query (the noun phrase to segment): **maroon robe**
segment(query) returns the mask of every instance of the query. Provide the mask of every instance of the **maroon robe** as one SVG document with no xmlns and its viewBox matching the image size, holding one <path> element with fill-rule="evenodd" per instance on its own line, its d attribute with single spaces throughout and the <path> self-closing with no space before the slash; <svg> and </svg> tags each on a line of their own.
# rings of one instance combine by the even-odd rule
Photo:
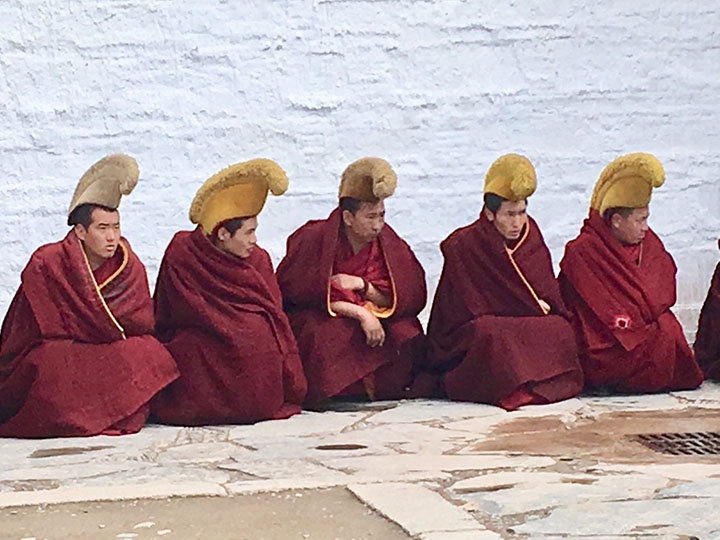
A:
<svg viewBox="0 0 720 540">
<path fill-rule="evenodd" d="M 287 240 L 287 254 L 278 267 L 277 275 L 288 315 L 297 339 L 308 385 L 307 403 L 312 403 L 339 394 L 359 382 L 372 399 L 389 399 L 402 397 L 412 381 L 414 360 L 423 353 L 424 335 L 417 316 L 426 303 L 426 288 L 424 271 L 408 245 L 386 224 L 382 229 L 375 247 L 370 246 L 367 252 L 359 252 L 355 258 L 342 244 L 340 209 L 335 209 L 326 220 L 310 221 L 292 234 Z M 378 316 L 386 334 L 384 346 L 372 348 L 366 344 L 366 336 L 357 320 L 332 314 L 330 300 L 354 300 L 348 290 L 345 297 L 330 282 L 331 275 L 342 271 L 355 271 L 379 289 L 388 291 L 393 299 L 393 307 Z M 337 250 L 350 255 L 350 259 L 343 261 Z"/>
<path fill-rule="evenodd" d="M 713 274 L 710 287 L 700 313 L 697 333 L 694 345 L 694 351 L 698 362 L 703 371 L 706 378 L 720 381 L 720 264 L 718 264 Z"/>
<path fill-rule="evenodd" d="M 625 246 L 618 241 L 600 215 L 593 210 L 585 221 L 578 237 L 567 244 L 559 278 L 562 294 L 572 314 L 579 354 L 588 387 L 599 387 L 628 392 L 646 392 L 667 389 L 691 389 L 701 385 L 703 377 L 683 334 L 682 328 L 670 309 L 676 300 L 676 265 L 657 235 L 650 229 L 639 245 Z"/>
<path fill-rule="evenodd" d="M 156 332 L 177 363 L 182 376 L 160 393 L 152 402 L 152 414 L 158 421 L 183 425 L 256 422 L 261 420 L 285 418 L 299 412 L 307 388 L 293 333 L 282 306 L 282 300 L 269 255 L 257 245 L 246 260 L 214 247 L 198 226 L 195 231 L 179 231 L 168 246 L 159 272 L 155 294 Z"/>
<path fill-rule="evenodd" d="M 0 437 L 30 437 L 87 436 L 102 433 L 115 434 L 137 432 L 144 424 L 150 398 L 178 376 L 176 366 L 166 349 L 152 336 L 153 316 L 145 269 L 125 239 L 121 239 L 116 255 L 92 272 L 79 239 L 72 230 L 62 241 L 43 246 L 35 252 L 22 273 L 22 283 L 4 320 L 0 340 L 0 423 Z"/>
<path fill-rule="evenodd" d="M 492 222 L 485 218 L 484 211 L 477 221 L 453 232 L 440 246 L 445 260 L 439 284 L 435 296 L 428 329 L 429 355 L 430 365 L 443 373 L 442 383 L 450 399 L 497 404 L 509 410 L 528 403 L 549 403 L 573 397 L 582 389 L 582 376 L 568 315 L 557 286 L 548 249 L 535 222 L 530 218 L 519 240 L 509 247 Z M 551 307 L 541 306 L 540 299 Z"/>
</svg>

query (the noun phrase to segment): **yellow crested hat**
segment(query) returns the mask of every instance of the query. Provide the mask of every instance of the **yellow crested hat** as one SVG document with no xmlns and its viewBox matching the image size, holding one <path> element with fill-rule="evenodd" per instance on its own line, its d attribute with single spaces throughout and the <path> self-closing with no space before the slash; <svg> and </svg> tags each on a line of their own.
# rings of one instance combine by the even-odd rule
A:
<svg viewBox="0 0 720 540">
<path fill-rule="evenodd" d="M 650 200 L 652 189 L 662 185 L 665 178 L 664 169 L 656 157 L 650 154 L 637 152 L 623 155 L 616 158 L 606 166 L 600 175 L 595 185 L 591 201 L 591 208 L 596 210 L 602 215 L 608 208 L 619 207 L 635 208 L 647 206 Z"/>
<path fill-rule="evenodd" d="M 339 198 L 350 197 L 366 202 L 377 202 L 390 196 L 394 193 L 397 183 L 397 176 L 387 161 L 376 157 L 364 157 L 353 162 L 343 171 L 339 188 Z"/>
<path fill-rule="evenodd" d="M 525 157 L 518 154 L 510 153 L 501 156 L 495 160 L 486 173 L 484 187 L 484 194 L 493 193 L 507 200 L 514 202 L 524 200 L 534 193 L 536 186 L 536 174 L 532 163 Z"/>
<path fill-rule="evenodd" d="M 121 153 L 116 153 L 104 157 L 91 166 L 80 179 L 74 192 L 68 211 L 68 217 L 74 209 L 83 204 L 95 204 L 115 209 L 119 206 L 122 195 L 128 195 L 134 188 L 139 178 L 139 171 L 137 163 L 132 157 Z"/>
<path fill-rule="evenodd" d="M 191 222 L 201 225 L 204 234 L 210 235 L 218 224 L 229 219 L 257 216 L 263 208 L 269 190 L 275 195 L 280 195 L 288 189 L 288 179 L 284 170 L 276 163 L 269 159 L 258 158 L 234 164 L 218 172 L 204 182 L 197 192 L 191 204 L 189 215 Z"/>
</svg>

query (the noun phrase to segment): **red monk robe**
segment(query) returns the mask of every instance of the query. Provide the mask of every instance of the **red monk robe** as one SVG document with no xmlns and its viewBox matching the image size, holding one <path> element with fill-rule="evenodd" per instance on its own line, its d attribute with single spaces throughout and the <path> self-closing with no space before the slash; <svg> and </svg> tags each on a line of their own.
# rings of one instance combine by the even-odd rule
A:
<svg viewBox="0 0 720 540">
<path fill-rule="evenodd" d="M 445 261 L 440 281 L 436 292 L 428 328 L 429 360 L 434 369 L 444 372 L 442 382 L 449 399 L 496 404 L 510 410 L 529 403 L 549 403 L 569 398 L 580 392 L 583 383 L 571 326 L 553 273 L 549 251 L 535 222 L 530 217 L 519 240 L 507 247 L 502 236 L 482 212 L 477 221 L 452 233 L 441 245 Z"/>
<path fill-rule="evenodd" d="M 676 300 L 676 265 L 657 235 L 650 229 L 639 244 L 626 246 L 618 241 L 597 211 L 592 210 L 576 239 L 568 243 L 561 265 L 560 286 L 566 304 L 573 314 L 575 332 L 587 387 L 603 387 L 626 392 L 647 392 L 665 389 L 691 389 L 701 385 L 703 377 L 683 334 L 682 328 L 670 309 Z"/>
<path fill-rule="evenodd" d="M 153 416 L 163 422 L 185 425 L 229 423 L 250 423 L 262 420 L 284 418 L 299 412 L 306 390 L 306 384 L 291 327 L 282 307 L 282 300 L 269 255 L 257 245 L 245 260 L 215 247 L 198 226 L 194 232 L 184 231 L 177 233 L 167 248 L 158 277 L 155 294 L 156 327 L 158 336 L 165 344 L 180 368 L 181 377 L 157 396 L 152 403 Z"/>
<path fill-rule="evenodd" d="M 713 274 L 710 287 L 700 313 L 698 328 L 694 345 L 694 349 L 698 363 L 702 369 L 706 378 L 720 381 L 720 264 L 718 264 Z"/>
<path fill-rule="evenodd" d="M 422 354 L 424 343 L 423 331 L 417 316 L 427 302 L 424 271 L 407 244 L 386 224 L 377 239 L 354 256 L 341 229 L 340 210 L 336 208 L 326 220 L 310 221 L 289 237 L 286 256 L 278 267 L 277 276 L 291 323 L 297 339 L 308 384 L 307 403 L 314 403 L 335 395 L 364 390 L 372 399 L 391 399 L 403 396 L 412 379 L 414 357 Z M 386 336 L 385 344 L 371 349 L 366 343 L 366 336 L 357 320 L 331 314 L 330 301 L 343 300 L 359 304 L 363 303 L 360 296 L 331 284 L 329 276 L 343 272 L 363 277 L 380 291 L 389 293 L 394 303 L 388 310 L 372 309 L 382 321 Z"/>
<path fill-rule="evenodd" d="M 62 241 L 41 247 L 33 255 L 22 274 L 22 283 L 3 322 L 0 346 L 0 437 L 49 437 L 133 433 L 143 426 L 152 396 L 178 376 L 175 364 L 166 349 L 152 336 L 153 316 L 145 269 L 126 241 L 122 238 L 114 256 L 93 272 L 78 238 L 72 230 Z"/>
</svg>

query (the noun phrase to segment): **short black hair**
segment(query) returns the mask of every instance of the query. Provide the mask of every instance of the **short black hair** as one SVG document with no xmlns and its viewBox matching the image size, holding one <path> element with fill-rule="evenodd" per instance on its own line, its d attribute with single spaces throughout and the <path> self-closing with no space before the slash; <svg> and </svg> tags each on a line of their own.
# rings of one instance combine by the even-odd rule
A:
<svg viewBox="0 0 720 540">
<path fill-rule="evenodd" d="M 613 207 L 606 209 L 602 216 L 604 221 L 609 224 L 611 220 L 613 215 L 620 214 L 623 218 L 627 218 L 636 209 L 631 207 Z"/>
<path fill-rule="evenodd" d="M 340 197 L 339 205 L 342 210 L 348 210 L 351 214 L 355 215 L 363 202 L 358 199 L 352 197 L 346 196 L 341 198 Z"/>
<path fill-rule="evenodd" d="M 484 202 L 486 207 L 491 213 L 495 214 L 499 209 L 503 202 L 509 201 L 508 200 L 494 193 L 489 192 L 484 194 Z M 525 198 L 526 206 L 528 202 Z"/>
<path fill-rule="evenodd" d="M 110 212 L 114 212 L 118 209 L 103 205 L 92 203 L 85 203 L 78 206 L 72 211 L 68 217 L 67 224 L 70 226 L 81 225 L 86 229 L 88 229 L 92 222 L 92 212 L 97 209 L 99 209 Z"/>
<path fill-rule="evenodd" d="M 234 235 L 237 230 L 241 228 L 243 224 L 250 217 L 238 217 L 226 220 L 218 224 L 213 231 L 212 237 L 217 238 L 217 234 L 220 228 L 225 228 L 229 232 L 231 236 Z"/>
<path fill-rule="evenodd" d="M 484 193 L 484 202 L 487 209 L 494 214 L 498 211 L 503 202 L 508 200 L 494 193 Z"/>
</svg>

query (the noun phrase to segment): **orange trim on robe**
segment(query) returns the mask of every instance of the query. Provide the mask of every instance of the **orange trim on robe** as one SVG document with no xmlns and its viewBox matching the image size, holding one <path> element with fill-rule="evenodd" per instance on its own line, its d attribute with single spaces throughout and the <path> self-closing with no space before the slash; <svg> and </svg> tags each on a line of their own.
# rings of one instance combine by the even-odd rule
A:
<svg viewBox="0 0 720 540">
<path fill-rule="evenodd" d="M 509 247 L 492 222 L 486 219 L 483 212 L 478 220 L 453 232 L 440 246 L 445 260 L 442 273 L 435 295 L 428 328 L 429 362 L 431 369 L 442 375 L 442 383 L 450 399 L 497 404 L 510 409 L 529 403 L 545 403 L 562 400 L 578 394 L 582 387 L 582 376 L 568 315 L 556 282 L 548 249 L 535 222 L 530 217 L 520 239 Z"/>
<path fill-rule="evenodd" d="M 357 382 L 365 392 L 378 399 L 404 396 L 404 388 L 411 384 L 414 366 L 424 355 L 424 336 L 417 316 L 427 300 L 424 271 L 407 244 L 386 224 L 381 231 L 377 245 L 356 259 L 359 271 L 365 271 L 364 255 L 368 256 L 377 275 L 373 284 L 393 291 L 394 309 L 381 320 L 386 333 L 386 340 L 383 347 L 370 348 L 365 342 L 365 336 L 358 321 L 344 317 L 333 317 L 330 305 L 332 290 L 329 277 L 344 267 L 335 264 L 337 251 L 342 248 L 340 211 L 336 208 L 327 219 L 308 222 L 288 238 L 286 256 L 278 267 L 277 274 L 286 309 L 296 336 L 308 384 L 307 402 L 312 403 L 340 393 Z M 372 373 L 372 386 L 362 382 Z"/>
<path fill-rule="evenodd" d="M 124 238 L 117 254 L 93 272 L 89 267 L 81 243 L 72 230 L 62 241 L 43 246 L 34 253 L 22 274 L 22 283 L 4 320 L 0 342 L 0 437 L 38 437 L 87 436 L 101 433 L 120 434 L 139 430 L 147 414 L 147 404 L 153 395 L 178 376 L 175 364 L 166 349 L 152 336 L 153 316 L 145 269 Z M 101 292 L 97 282 L 104 284 Z"/>
<path fill-rule="evenodd" d="M 351 246 L 342 228 L 338 235 L 338 243 L 333 264 L 332 275 L 342 273 L 364 278 L 383 294 L 388 295 L 392 298 L 392 305 L 388 307 L 378 307 L 372 302 L 364 298 L 361 292 L 342 288 L 331 280 L 329 280 L 328 293 L 330 297 L 328 301 L 329 305 L 337 301 L 343 301 L 355 304 L 363 307 L 379 318 L 389 318 L 394 312 L 397 299 L 394 284 L 381 239 L 377 238 L 372 242 L 363 247 L 358 253 L 354 254 Z M 330 315 L 336 316 L 331 310 Z"/>
</svg>

